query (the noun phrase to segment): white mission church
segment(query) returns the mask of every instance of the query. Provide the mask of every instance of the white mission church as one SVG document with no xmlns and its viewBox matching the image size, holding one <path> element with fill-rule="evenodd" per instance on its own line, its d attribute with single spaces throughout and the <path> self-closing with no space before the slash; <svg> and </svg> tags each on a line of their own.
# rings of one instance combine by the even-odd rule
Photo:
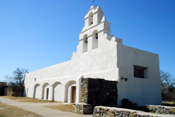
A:
<svg viewBox="0 0 175 117">
<path fill-rule="evenodd" d="M 110 34 L 110 23 L 106 19 L 101 8 L 96 6 L 92 5 L 88 11 L 84 18 L 85 25 L 79 35 L 79 43 L 77 47 L 77 51 L 73 53 L 71 60 L 42 69 L 28 73 L 26 73 L 25 80 L 25 95 L 28 97 L 65 102 L 69 102 L 80 103 L 81 78 L 97 78 L 104 79 L 108 81 L 117 81 L 116 85 L 117 85 L 118 106 L 120 106 L 122 99 L 126 98 L 137 104 L 141 106 L 147 104 L 161 104 L 161 92 L 160 88 L 159 67 L 159 56 L 156 54 L 134 48 L 123 45 L 122 40 L 117 38 Z"/>
</svg>

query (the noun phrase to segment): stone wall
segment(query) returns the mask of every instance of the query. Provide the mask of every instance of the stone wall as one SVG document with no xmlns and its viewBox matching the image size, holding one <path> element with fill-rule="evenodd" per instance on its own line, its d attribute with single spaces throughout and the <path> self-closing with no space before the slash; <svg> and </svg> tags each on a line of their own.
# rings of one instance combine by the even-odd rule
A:
<svg viewBox="0 0 175 117">
<path fill-rule="evenodd" d="M 83 78 L 82 77 L 81 83 L 80 98 L 80 102 L 83 103 L 91 104 L 93 107 L 96 106 L 117 106 L 117 101 L 118 97 L 117 90 L 117 81 L 109 81 L 102 79 Z"/>
<path fill-rule="evenodd" d="M 7 89 L 7 96 L 21 96 L 22 97 L 23 96 L 24 88 L 23 86 L 8 86 Z"/>
<path fill-rule="evenodd" d="M 98 106 L 94 108 L 93 117 L 158 117 L 158 116 L 153 114 L 141 112 L 134 111 L 132 110 L 126 109 L 107 107 Z"/>
<path fill-rule="evenodd" d="M 150 112 L 153 112 L 159 114 L 175 114 L 175 107 L 164 106 L 158 105 L 147 105 L 146 107 L 148 108 Z"/>
<path fill-rule="evenodd" d="M 7 82 L 0 82 L 0 87 L 5 86 L 7 86 Z"/>
<path fill-rule="evenodd" d="M 80 97 L 80 103 L 88 103 L 88 83 L 89 79 L 87 78 L 82 78 L 81 80 L 81 84 Z"/>
<path fill-rule="evenodd" d="M 92 106 L 89 104 L 81 103 L 79 104 L 74 104 L 72 108 L 72 112 L 83 114 L 91 114 L 92 112 Z"/>
</svg>

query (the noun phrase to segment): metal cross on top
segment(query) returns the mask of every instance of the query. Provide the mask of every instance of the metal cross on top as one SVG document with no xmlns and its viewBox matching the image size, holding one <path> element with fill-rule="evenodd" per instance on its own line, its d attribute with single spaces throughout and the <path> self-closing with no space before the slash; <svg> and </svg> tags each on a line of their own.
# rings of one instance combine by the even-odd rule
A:
<svg viewBox="0 0 175 117">
<path fill-rule="evenodd" d="M 92 1 L 93 5 L 94 5 L 95 0 Z"/>
</svg>

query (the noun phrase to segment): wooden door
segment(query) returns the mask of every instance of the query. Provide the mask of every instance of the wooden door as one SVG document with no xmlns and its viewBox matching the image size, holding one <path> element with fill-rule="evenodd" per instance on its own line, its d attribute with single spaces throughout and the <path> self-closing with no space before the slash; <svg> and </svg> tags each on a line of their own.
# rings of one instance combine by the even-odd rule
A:
<svg viewBox="0 0 175 117">
<path fill-rule="evenodd" d="M 71 95 L 72 94 L 71 98 L 71 102 L 74 103 L 75 103 L 76 99 L 76 86 L 72 86 L 72 90 L 71 93 L 72 91 Z"/>
<path fill-rule="evenodd" d="M 46 98 L 48 101 L 49 92 L 49 88 L 47 88 L 46 91 Z"/>
</svg>

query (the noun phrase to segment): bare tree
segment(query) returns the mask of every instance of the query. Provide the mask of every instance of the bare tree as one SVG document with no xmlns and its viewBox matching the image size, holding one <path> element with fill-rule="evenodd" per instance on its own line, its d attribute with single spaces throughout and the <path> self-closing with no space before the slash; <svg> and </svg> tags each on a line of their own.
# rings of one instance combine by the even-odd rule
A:
<svg viewBox="0 0 175 117">
<path fill-rule="evenodd" d="M 161 70 L 160 72 L 161 86 L 162 90 L 166 90 L 167 88 L 167 90 L 172 92 L 175 87 L 175 78 L 169 73 Z"/>
<path fill-rule="evenodd" d="M 8 85 L 14 85 L 19 86 L 23 86 L 24 84 L 25 73 L 29 71 L 28 70 L 24 68 L 20 69 L 21 68 L 15 68 L 17 69 L 13 72 L 13 76 L 7 76 L 9 75 L 5 76 L 5 78 L 8 83 Z"/>
<path fill-rule="evenodd" d="M 161 86 L 161 90 L 162 100 L 167 101 L 175 101 L 175 79 L 170 73 L 162 71 L 160 71 Z"/>
</svg>

